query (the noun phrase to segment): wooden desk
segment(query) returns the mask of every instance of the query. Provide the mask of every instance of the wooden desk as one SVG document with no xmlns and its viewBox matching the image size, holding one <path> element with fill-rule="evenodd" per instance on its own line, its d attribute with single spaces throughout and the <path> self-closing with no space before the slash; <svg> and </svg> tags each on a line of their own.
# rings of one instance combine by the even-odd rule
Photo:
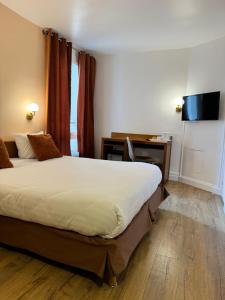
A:
<svg viewBox="0 0 225 300">
<path fill-rule="evenodd" d="M 134 148 L 150 149 L 154 149 L 158 150 L 163 151 L 163 157 L 161 163 L 161 167 L 162 175 L 163 177 L 162 182 L 166 183 L 169 177 L 170 160 L 171 154 L 171 148 L 172 142 L 170 141 L 166 142 L 162 141 L 150 141 L 142 137 L 138 137 L 136 134 L 134 139 L 133 137 L 128 135 L 133 144 Z M 102 139 L 101 152 L 101 159 L 108 159 L 108 154 L 115 155 L 119 155 L 121 156 L 123 161 L 129 161 L 128 149 L 127 144 L 126 138 L 122 137 L 110 137 L 112 138 L 107 137 L 103 137 Z"/>
</svg>

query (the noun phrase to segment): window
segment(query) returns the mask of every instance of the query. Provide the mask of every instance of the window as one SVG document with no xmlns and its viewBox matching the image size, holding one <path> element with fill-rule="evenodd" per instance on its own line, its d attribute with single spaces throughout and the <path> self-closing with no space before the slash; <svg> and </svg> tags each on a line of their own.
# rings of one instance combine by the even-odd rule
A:
<svg viewBox="0 0 225 300">
<path fill-rule="evenodd" d="M 77 106 L 78 86 L 78 67 L 76 59 L 76 55 L 75 50 L 73 50 L 72 57 L 72 61 L 71 88 L 71 107 L 70 126 L 71 138 L 70 142 L 71 150 L 71 155 L 74 156 L 79 156 L 78 150 L 77 135 Z"/>
</svg>

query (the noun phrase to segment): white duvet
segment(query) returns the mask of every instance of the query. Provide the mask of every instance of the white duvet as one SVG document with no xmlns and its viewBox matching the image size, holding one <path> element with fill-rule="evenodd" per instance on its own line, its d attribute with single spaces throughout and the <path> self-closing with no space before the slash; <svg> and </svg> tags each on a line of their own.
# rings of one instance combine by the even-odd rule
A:
<svg viewBox="0 0 225 300">
<path fill-rule="evenodd" d="M 74 231 L 87 236 L 100 236 L 106 238 L 114 238 L 124 231 L 128 225 L 139 211 L 142 206 L 155 191 L 161 180 L 161 171 L 157 166 L 141 163 L 107 161 L 81 158 L 67 157 L 64 157 L 41 162 L 34 160 L 14 160 L 15 169 L 4 169 L 0 170 L 0 215 L 38 223 L 56 228 Z"/>
</svg>

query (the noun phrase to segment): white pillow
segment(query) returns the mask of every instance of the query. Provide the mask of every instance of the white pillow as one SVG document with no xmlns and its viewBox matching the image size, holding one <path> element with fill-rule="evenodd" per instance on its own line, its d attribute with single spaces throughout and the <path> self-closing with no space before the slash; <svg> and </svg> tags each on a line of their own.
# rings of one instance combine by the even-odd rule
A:
<svg viewBox="0 0 225 300">
<path fill-rule="evenodd" d="M 43 131 L 41 131 L 37 133 L 21 133 L 15 134 L 15 139 L 16 145 L 18 149 L 18 154 L 19 158 L 26 159 L 36 158 L 32 148 L 28 138 L 27 136 L 28 134 L 33 135 L 38 135 L 43 134 Z"/>
</svg>

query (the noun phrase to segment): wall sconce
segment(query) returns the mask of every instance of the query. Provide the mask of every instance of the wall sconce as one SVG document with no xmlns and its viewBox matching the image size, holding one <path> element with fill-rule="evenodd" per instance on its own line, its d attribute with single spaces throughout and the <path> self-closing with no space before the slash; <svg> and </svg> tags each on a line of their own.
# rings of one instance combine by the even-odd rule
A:
<svg viewBox="0 0 225 300">
<path fill-rule="evenodd" d="M 27 106 L 27 110 L 26 119 L 30 121 L 31 120 L 32 120 L 35 115 L 35 114 L 39 109 L 39 108 L 38 104 L 34 103 L 32 103 Z"/>
<path fill-rule="evenodd" d="M 181 98 L 180 98 L 176 100 L 176 112 L 179 113 L 182 111 L 182 107 L 184 103 L 184 100 Z"/>
</svg>

